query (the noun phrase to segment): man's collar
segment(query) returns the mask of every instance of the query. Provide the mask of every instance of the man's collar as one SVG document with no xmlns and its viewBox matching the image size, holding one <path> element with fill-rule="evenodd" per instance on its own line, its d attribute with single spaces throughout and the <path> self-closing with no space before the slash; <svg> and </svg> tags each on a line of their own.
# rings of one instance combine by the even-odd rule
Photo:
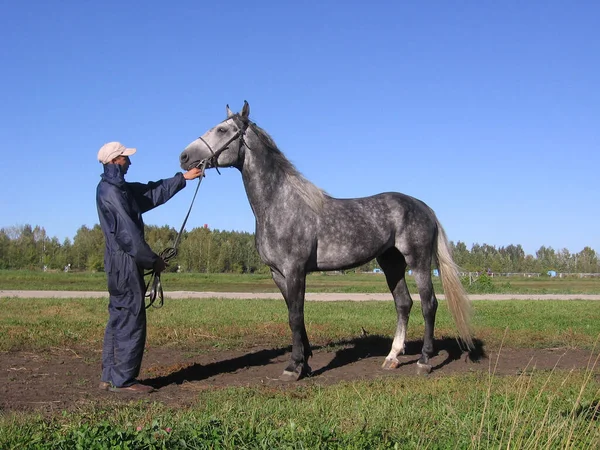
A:
<svg viewBox="0 0 600 450">
<path fill-rule="evenodd" d="M 124 176 L 122 170 L 122 166 L 118 164 L 106 164 L 102 167 L 104 167 L 104 172 L 102 178 L 106 181 L 112 184 L 120 186 L 125 183 Z"/>
</svg>

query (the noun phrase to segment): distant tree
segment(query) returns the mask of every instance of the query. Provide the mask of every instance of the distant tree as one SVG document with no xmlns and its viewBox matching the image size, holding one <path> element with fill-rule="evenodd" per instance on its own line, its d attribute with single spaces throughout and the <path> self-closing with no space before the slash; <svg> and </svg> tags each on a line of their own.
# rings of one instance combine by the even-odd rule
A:
<svg viewBox="0 0 600 450">
<path fill-rule="evenodd" d="M 67 264 L 66 261 L 65 247 L 61 245 L 57 237 L 53 237 L 46 240 L 45 247 L 45 265 L 50 269 L 62 269 Z"/>
<path fill-rule="evenodd" d="M 497 262 L 498 251 L 495 247 L 484 243 L 483 245 L 475 244 L 474 243 L 471 249 L 471 268 L 475 271 L 485 271 L 489 268 L 493 270 L 498 270 L 499 268 Z"/>
<path fill-rule="evenodd" d="M 453 252 L 453 257 L 456 264 L 461 268 L 465 270 L 469 270 L 470 258 L 470 253 L 465 243 L 459 240 L 455 245 L 452 241 L 450 244 Z"/>
<path fill-rule="evenodd" d="M 77 231 L 73 241 L 72 252 L 73 262 L 71 263 L 73 268 L 81 270 L 85 269 L 95 271 L 99 271 L 103 270 L 104 251 L 105 247 L 103 231 L 97 223 L 91 229 L 84 225 L 80 227 Z"/>
<path fill-rule="evenodd" d="M 61 264 L 57 266 L 60 269 L 62 269 L 73 261 L 73 246 L 72 242 L 69 238 L 65 238 L 61 247 L 60 252 L 60 258 Z"/>
<path fill-rule="evenodd" d="M 23 268 L 22 263 L 18 240 L 20 236 L 20 232 L 16 227 L 3 228 L 4 234 L 9 238 L 9 244 L 7 249 L 6 260 L 6 267 L 10 269 L 18 269 Z"/>
<path fill-rule="evenodd" d="M 521 270 L 518 271 L 520 272 L 531 273 L 537 273 L 539 272 L 538 268 L 537 261 L 532 255 L 526 255 L 522 263 Z"/>
<path fill-rule="evenodd" d="M 536 253 L 536 258 L 538 262 L 541 272 L 546 272 L 550 270 L 559 270 L 558 261 L 556 253 L 552 247 L 541 246 Z"/>
<path fill-rule="evenodd" d="M 152 226 L 145 226 L 145 240 L 155 253 L 159 253 L 165 249 L 174 245 L 177 234 L 176 230 L 166 225 L 161 227 L 150 225 Z"/>
<path fill-rule="evenodd" d="M 576 267 L 578 272 L 585 273 L 594 273 L 598 272 L 598 257 L 596 252 L 591 248 L 586 246 L 582 251 L 576 254 Z"/>
<path fill-rule="evenodd" d="M 36 258 L 39 258 L 36 265 L 40 268 L 44 268 L 47 262 L 46 253 L 46 244 L 48 243 L 48 239 L 44 228 L 36 225 L 33 229 L 33 233 L 35 246 Z"/>
<path fill-rule="evenodd" d="M 178 255 L 174 262 L 182 267 L 183 271 L 205 272 L 209 272 L 209 264 L 208 255 L 210 250 L 211 232 L 208 228 L 194 228 L 189 232 L 185 233 L 178 250 Z"/>
<path fill-rule="evenodd" d="M 575 272 L 575 265 L 576 267 L 575 261 L 568 249 L 564 248 L 557 253 L 557 260 L 558 270 L 561 272 L 567 272 L 565 273 Z"/>
<path fill-rule="evenodd" d="M 19 245 L 22 261 L 22 267 L 30 269 L 39 268 L 39 256 L 37 251 L 34 233 L 31 225 L 27 224 L 21 228 L 21 235 L 19 238 Z"/>
<path fill-rule="evenodd" d="M 502 268 L 499 268 L 498 271 L 507 272 L 521 272 L 525 270 L 523 268 L 526 256 L 524 251 L 520 244 L 515 246 L 511 244 L 506 247 L 500 247 L 498 252 L 500 256 L 504 263 Z"/>
<path fill-rule="evenodd" d="M 10 268 L 10 262 L 9 251 L 11 243 L 10 239 L 3 227 L 0 231 L 0 269 L 6 269 Z"/>
<path fill-rule="evenodd" d="M 103 270 L 104 239 L 100 225 L 95 225 L 91 228 L 84 225 L 78 229 L 72 242 L 68 237 L 62 243 L 55 237 L 49 237 L 43 227 L 27 225 L 0 228 L 0 269 L 33 269 L 40 270 L 45 266 L 52 269 L 61 269 L 70 264 L 73 269 L 88 270 Z M 541 246 L 534 256 L 526 255 L 521 245 L 511 245 L 497 248 L 491 245 L 474 243 L 469 251 L 464 242 L 450 243 L 455 261 L 461 269 L 469 271 L 520 272 L 545 272 L 552 270 L 569 273 L 585 272 L 590 273 L 600 273 L 599 254 L 589 246 L 578 253 L 572 254 L 566 248 L 556 251 L 550 247 Z M 211 230 L 207 228 L 196 228 L 184 232 L 180 240 L 178 256 L 172 261 L 168 270 L 176 271 L 179 265 L 184 271 L 201 272 L 267 273 L 269 269 L 260 259 L 255 247 L 255 237 L 253 233 L 230 231 Z M 178 232 L 168 226 L 151 226 L 145 228 L 146 240 L 154 251 L 158 253 L 173 245 Z M 358 267 L 357 271 L 371 271 L 378 266 L 374 259 Z"/>
</svg>

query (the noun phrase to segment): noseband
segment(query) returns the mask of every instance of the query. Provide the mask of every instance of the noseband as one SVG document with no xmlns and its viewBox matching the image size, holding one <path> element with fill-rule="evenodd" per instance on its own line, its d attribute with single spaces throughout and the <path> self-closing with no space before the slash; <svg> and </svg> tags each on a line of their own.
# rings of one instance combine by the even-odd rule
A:
<svg viewBox="0 0 600 450">
<path fill-rule="evenodd" d="M 200 135 L 199 139 L 207 146 L 212 155 L 210 158 L 200 161 L 196 167 L 205 166 L 209 163 L 216 169 L 219 174 L 218 165 L 218 158 L 222 152 L 228 149 L 230 144 L 237 139 L 240 138 L 238 152 L 240 151 L 245 142 L 244 137 L 249 125 L 249 121 L 241 119 L 237 114 L 220 123 L 226 122 L 228 120 L 233 120 L 238 128 L 238 130 L 231 138 L 215 151 L 212 148 Z"/>
</svg>

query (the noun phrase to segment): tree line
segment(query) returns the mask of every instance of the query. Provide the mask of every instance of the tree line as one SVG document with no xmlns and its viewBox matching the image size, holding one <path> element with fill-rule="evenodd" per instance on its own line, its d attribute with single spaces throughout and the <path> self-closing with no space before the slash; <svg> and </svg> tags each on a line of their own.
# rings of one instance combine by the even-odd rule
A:
<svg viewBox="0 0 600 450">
<path fill-rule="evenodd" d="M 68 238 L 61 242 L 55 237 L 48 236 L 44 228 L 39 226 L 24 225 L 0 229 L 0 269 L 61 270 L 102 271 L 104 263 L 104 238 L 99 224 L 92 227 L 81 226 L 72 240 Z M 572 253 L 565 248 L 558 250 L 543 246 L 533 255 L 526 254 L 521 245 L 511 245 L 498 247 L 486 244 L 473 244 L 469 250 L 464 242 L 451 243 L 456 263 L 466 272 L 491 271 L 495 273 L 545 273 L 551 270 L 564 273 L 600 273 L 600 265 L 597 252 L 587 246 L 578 253 Z M 185 231 L 180 240 L 177 257 L 171 262 L 168 271 L 215 273 L 265 273 L 269 270 L 261 261 L 254 244 L 254 234 L 246 232 L 211 230 L 205 227 Z M 172 227 L 148 225 L 145 229 L 146 241 L 157 254 L 173 244 L 178 232 Z M 364 271 L 371 271 L 378 266 L 374 259 L 358 269 Z"/>
</svg>

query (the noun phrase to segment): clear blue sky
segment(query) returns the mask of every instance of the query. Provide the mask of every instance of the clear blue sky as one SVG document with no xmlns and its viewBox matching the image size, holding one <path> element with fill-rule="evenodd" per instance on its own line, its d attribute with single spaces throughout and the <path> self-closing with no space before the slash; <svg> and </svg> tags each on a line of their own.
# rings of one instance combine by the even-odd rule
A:
<svg viewBox="0 0 600 450">
<path fill-rule="evenodd" d="M 600 3 L 593 1 L 460 1 L 456 2 L 342 1 L 115 2 L 117 1 L 3 1 L 0 7 L 0 142 L 3 162 L 0 228 L 27 224 L 44 226 L 49 236 L 73 238 L 79 226 L 98 223 L 94 194 L 102 168 L 95 158 L 100 145 L 113 140 L 139 148 L 126 179 L 145 182 L 171 176 L 178 170 L 178 154 L 188 143 L 225 118 L 225 104 L 239 112 L 245 98 L 251 105 L 251 118 L 272 135 L 279 147 L 307 178 L 335 197 L 365 196 L 384 191 L 401 191 L 427 202 L 437 213 L 451 240 L 500 246 L 521 244 L 531 255 L 542 245 L 578 252 L 588 245 L 600 252 L 599 170 L 600 166 Z M 220 176 L 212 170 L 204 180 L 187 229 L 205 224 L 221 230 L 254 231 L 254 221 L 237 169 L 228 169 Z M 146 224 L 180 227 L 196 184 L 192 184 L 167 204 L 145 215 Z"/>
</svg>

